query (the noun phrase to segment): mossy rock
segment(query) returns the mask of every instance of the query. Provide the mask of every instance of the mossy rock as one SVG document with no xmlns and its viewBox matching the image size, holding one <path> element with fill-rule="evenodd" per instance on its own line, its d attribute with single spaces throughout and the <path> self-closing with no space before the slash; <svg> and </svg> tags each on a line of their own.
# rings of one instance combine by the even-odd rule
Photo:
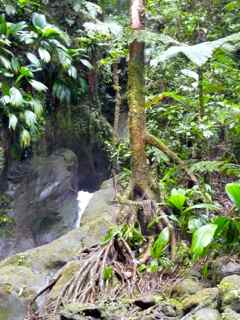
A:
<svg viewBox="0 0 240 320">
<path fill-rule="evenodd" d="M 98 210 L 94 211 L 96 208 L 95 202 L 90 203 L 87 211 L 84 215 L 84 224 L 80 228 L 69 232 L 65 235 L 50 243 L 24 252 L 8 258 L 0 262 L 0 290 L 5 300 L 10 302 L 7 304 L 5 303 L 0 311 L 4 316 L 3 320 L 23 320 L 24 316 L 20 311 L 18 318 L 12 317 L 11 312 L 15 312 L 15 306 L 10 303 L 16 298 L 19 304 L 23 306 L 24 311 L 29 300 L 33 298 L 37 293 L 48 285 L 49 281 L 54 275 L 58 271 L 64 267 L 61 278 L 58 283 L 52 291 L 53 298 L 59 294 L 60 286 L 64 284 L 70 279 L 74 272 L 78 270 L 80 262 L 76 258 L 83 248 L 92 246 L 99 242 L 110 226 L 112 226 L 112 206 L 111 202 L 113 191 L 108 189 L 113 187 L 107 182 L 102 191 L 97 191 L 97 196 L 101 204 Z M 105 199 L 101 202 L 101 196 Z M 5 314 L 8 310 L 9 316 Z M 5 305 L 8 306 L 6 311 Z M 104 206 L 105 210 L 102 210 Z"/>
<path fill-rule="evenodd" d="M 172 290 L 172 295 L 175 296 L 179 297 L 183 297 L 194 294 L 203 289 L 204 289 L 204 286 L 196 279 L 191 278 L 187 278 L 182 280 L 175 285 L 174 286 Z"/>
<path fill-rule="evenodd" d="M 192 315 L 186 318 L 186 320 L 221 320 L 221 316 L 218 310 L 206 307 L 206 308 L 201 309 L 197 311 Z"/>
<path fill-rule="evenodd" d="M 236 312 L 230 308 L 225 308 L 223 313 L 222 314 L 222 320 L 240 320 L 240 314 Z"/>
<path fill-rule="evenodd" d="M 204 306 L 208 306 L 212 308 L 216 308 L 218 304 L 219 296 L 219 289 L 217 288 L 208 288 L 201 290 L 194 294 L 183 299 L 182 304 L 184 312 L 185 311 L 191 310 L 193 308 L 200 305 Z"/>
<path fill-rule="evenodd" d="M 232 309 L 236 311 L 240 311 L 240 276 L 238 275 L 233 275 L 225 277 L 220 283 L 219 286 L 221 297 L 223 307 L 226 306 L 231 306 Z"/>
<path fill-rule="evenodd" d="M 62 290 L 62 289 L 80 268 L 81 266 L 81 262 L 79 261 L 70 261 L 61 271 L 61 276 L 60 278 L 53 287 L 48 298 L 49 300 L 53 300 L 54 301 L 58 298 Z"/>
<path fill-rule="evenodd" d="M 10 295 L 6 294 L 5 290 L 0 289 L 0 320 L 23 320 L 23 315 L 26 311 L 26 307 L 20 298 L 15 293 Z"/>
</svg>

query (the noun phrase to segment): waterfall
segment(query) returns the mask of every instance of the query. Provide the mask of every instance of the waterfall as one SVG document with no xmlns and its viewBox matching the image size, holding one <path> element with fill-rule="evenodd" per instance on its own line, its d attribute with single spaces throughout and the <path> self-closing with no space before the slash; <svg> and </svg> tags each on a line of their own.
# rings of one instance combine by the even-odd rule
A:
<svg viewBox="0 0 240 320">
<path fill-rule="evenodd" d="M 78 217 L 75 226 L 77 228 L 79 228 L 81 220 L 82 215 L 88 204 L 93 195 L 93 193 L 90 193 L 86 191 L 79 191 L 77 197 L 79 210 L 78 211 Z"/>
</svg>

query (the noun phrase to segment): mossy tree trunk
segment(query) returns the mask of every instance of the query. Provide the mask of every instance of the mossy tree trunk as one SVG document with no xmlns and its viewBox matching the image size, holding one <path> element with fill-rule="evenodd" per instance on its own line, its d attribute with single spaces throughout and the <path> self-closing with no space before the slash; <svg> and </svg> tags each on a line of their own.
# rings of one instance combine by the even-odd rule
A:
<svg viewBox="0 0 240 320">
<path fill-rule="evenodd" d="M 144 17 L 145 5 L 144 0 L 130 0 L 130 15 L 131 27 L 134 40 L 130 43 L 129 48 L 128 77 L 128 93 L 129 115 L 129 124 L 130 142 L 132 157 L 132 179 L 129 191 L 130 191 L 130 195 L 139 195 L 144 199 L 154 199 L 156 194 L 156 189 L 152 181 L 152 179 L 148 165 L 145 149 L 146 145 L 151 145 L 161 150 L 183 169 L 194 183 L 197 183 L 197 179 L 188 169 L 183 161 L 159 139 L 149 134 L 146 129 L 145 106 L 145 95 L 144 91 L 145 87 L 144 74 L 144 43 L 139 36 L 144 29 Z"/>
<path fill-rule="evenodd" d="M 145 106 L 144 83 L 144 42 L 138 40 L 138 35 L 144 28 L 144 0 L 131 0 L 130 7 L 130 11 L 131 27 L 135 40 L 130 44 L 129 49 L 128 78 L 128 93 L 129 115 L 129 125 L 130 141 L 132 156 L 132 182 L 133 190 L 138 192 L 143 196 L 148 196 L 149 184 L 149 173 L 145 151 L 145 126 L 146 122 L 145 117 Z"/>
</svg>

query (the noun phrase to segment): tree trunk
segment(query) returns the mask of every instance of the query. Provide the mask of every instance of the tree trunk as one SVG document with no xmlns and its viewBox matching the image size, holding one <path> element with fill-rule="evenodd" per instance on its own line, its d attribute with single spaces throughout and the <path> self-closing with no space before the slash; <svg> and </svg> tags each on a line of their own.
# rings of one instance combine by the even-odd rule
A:
<svg viewBox="0 0 240 320">
<path fill-rule="evenodd" d="M 129 115 L 129 123 L 130 143 L 132 155 L 132 181 L 134 190 L 141 193 L 142 195 L 147 192 L 149 184 L 149 174 L 147 162 L 147 158 L 145 152 L 145 106 L 144 83 L 144 42 L 139 41 L 137 37 L 140 31 L 144 29 L 144 0 L 132 0 L 130 9 L 131 25 L 131 29 L 136 37 L 129 47 L 128 79 L 128 93 Z"/>
</svg>

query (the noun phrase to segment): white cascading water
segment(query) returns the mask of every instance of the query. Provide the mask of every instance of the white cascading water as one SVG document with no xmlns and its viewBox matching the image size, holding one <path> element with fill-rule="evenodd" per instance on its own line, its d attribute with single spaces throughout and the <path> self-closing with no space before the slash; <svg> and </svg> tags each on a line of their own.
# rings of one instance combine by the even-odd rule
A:
<svg viewBox="0 0 240 320">
<path fill-rule="evenodd" d="M 88 204 L 93 195 L 93 193 L 90 193 L 86 191 L 79 191 L 77 197 L 79 210 L 78 211 L 78 217 L 76 223 L 76 228 L 79 228 L 81 220 L 82 215 Z"/>
</svg>

